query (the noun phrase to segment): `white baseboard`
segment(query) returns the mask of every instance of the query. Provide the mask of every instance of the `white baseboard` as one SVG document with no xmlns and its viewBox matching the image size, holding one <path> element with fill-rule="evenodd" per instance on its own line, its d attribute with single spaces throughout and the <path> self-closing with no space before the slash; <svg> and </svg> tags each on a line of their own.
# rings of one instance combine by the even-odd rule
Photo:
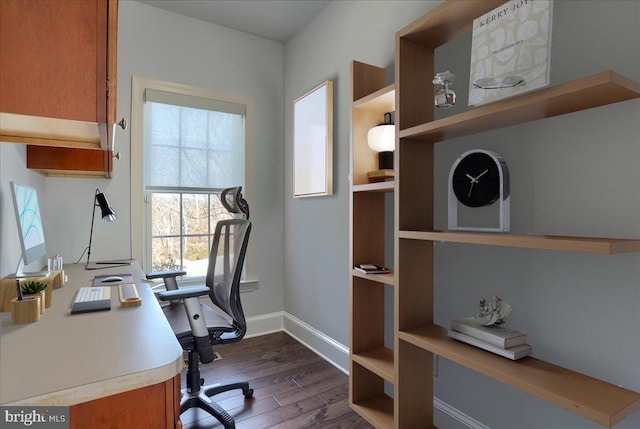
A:
<svg viewBox="0 0 640 429">
<path fill-rule="evenodd" d="M 284 331 L 313 351 L 345 374 L 349 375 L 349 348 L 287 312 L 281 311 L 247 318 L 247 338 Z M 490 429 L 490 428 L 434 396 L 433 401 L 434 408 L 465 426 L 471 429 Z"/>
<path fill-rule="evenodd" d="M 284 331 L 283 325 L 284 315 L 285 313 L 281 311 L 268 314 L 250 317 L 246 318 L 247 326 L 247 332 L 244 338 L 249 338 L 257 336 L 266 335 L 272 333 Z"/>
<path fill-rule="evenodd" d="M 284 312 L 284 331 L 313 351 L 341 371 L 348 375 L 349 373 L 349 348 L 292 315 Z"/>
<path fill-rule="evenodd" d="M 434 396 L 433 401 L 434 408 L 465 426 L 471 429 L 492 429 L 487 426 L 467 415 L 461 411 L 445 402 L 435 397 Z"/>
</svg>

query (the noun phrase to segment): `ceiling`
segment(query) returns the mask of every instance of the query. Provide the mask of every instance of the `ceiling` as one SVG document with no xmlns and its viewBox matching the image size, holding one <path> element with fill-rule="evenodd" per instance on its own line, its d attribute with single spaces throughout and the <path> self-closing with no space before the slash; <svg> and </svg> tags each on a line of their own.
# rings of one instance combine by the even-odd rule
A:
<svg viewBox="0 0 640 429">
<path fill-rule="evenodd" d="M 285 43 L 329 4 L 331 0 L 138 0 L 141 2 L 155 7 L 237 30 Z"/>
</svg>

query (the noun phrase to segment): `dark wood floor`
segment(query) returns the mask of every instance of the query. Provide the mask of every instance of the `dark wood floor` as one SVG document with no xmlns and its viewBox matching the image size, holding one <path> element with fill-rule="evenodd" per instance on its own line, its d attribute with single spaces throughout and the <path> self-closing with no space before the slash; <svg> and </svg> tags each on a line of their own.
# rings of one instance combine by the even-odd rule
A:
<svg viewBox="0 0 640 429">
<path fill-rule="evenodd" d="M 222 358 L 206 365 L 201 365 L 201 374 L 205 379 L 205 384 L 224 383 L 236 381 L 249 381 L 254 391 L 254 398 L 245 401 L 241 391 L 228 392 L 215 396 L 216 401 L 235 418 L 237 429 L 259 429 L 268 428 L 291 429 L 314 428 L 373 428 L 349 408 L 348 401 L 348 377 L 284 332 L 241 340 L 239 343 L 215 347 L 215 351 L 221 354 Z M 186 411 L 181 417 L 185 429 L 222 428 L 221 424 L 200 409 Z"/>
</svg>

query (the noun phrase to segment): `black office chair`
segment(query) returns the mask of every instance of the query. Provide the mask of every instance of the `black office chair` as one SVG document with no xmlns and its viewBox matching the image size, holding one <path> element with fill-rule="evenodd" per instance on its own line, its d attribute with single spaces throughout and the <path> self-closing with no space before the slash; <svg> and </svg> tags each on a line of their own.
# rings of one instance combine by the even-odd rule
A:
<svg viewBox="0 0 640 429">
<path fill-rule="evenodd" d="M 180 409 L 181 415 L 188 409 L 195 407 L 205 410 L 221 422 L 226 429 L 235 429 L 234 418 L 209 397 L 231 390 L 240 389 L 247 400 L 254 395 L 247 381 L 224 385 L 214 385 L 202 386 L 205 380 L 200 377 L 199 362 L 208 363 L 214 360 L 213 345 L 238 342 L 244 337 L 247 327 L 240 299 L 240 280 L 251 229 L 249 218 L 249 208 L 241 193 L 241 187 L 225 189 L 221 195 L 222 204 L 229 212 L 243 214 L 245 219 L 222 220 L 217 223 L 209 260 L 205 286 L 178 289 L 176 278 L 187 273 L 181 270 L 157 272 L 146 275 L 148 279 L 162 278 L 168 291 L 157 294 L 159 299 L 170 303 L 162 307 L 183 349 L 188 352 L 188 367 L 186 376 L 187 388 L 182 390 Z M 218 312 L 210 307 L 201 303 L 198 297 L 208 295 L 213 303 L 232 320 L 229 321 Z"/>
</svg>

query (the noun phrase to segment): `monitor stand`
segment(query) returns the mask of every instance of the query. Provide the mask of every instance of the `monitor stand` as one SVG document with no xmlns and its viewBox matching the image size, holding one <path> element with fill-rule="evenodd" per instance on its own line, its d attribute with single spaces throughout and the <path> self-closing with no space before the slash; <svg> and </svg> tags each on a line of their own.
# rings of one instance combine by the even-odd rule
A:
<svg viewBox="0 0 640 429">
<path fill-rule="evenodd" d="M 11 277 L 15 278 L 19 278 L 40 277 L 47 277 L 51 272 L 47 269 L 39 271 L 27 272 L 24 271 L 24 261 L 22 257 L 20 257 L 17 268 L 15 274 Z"/>
</svg>

